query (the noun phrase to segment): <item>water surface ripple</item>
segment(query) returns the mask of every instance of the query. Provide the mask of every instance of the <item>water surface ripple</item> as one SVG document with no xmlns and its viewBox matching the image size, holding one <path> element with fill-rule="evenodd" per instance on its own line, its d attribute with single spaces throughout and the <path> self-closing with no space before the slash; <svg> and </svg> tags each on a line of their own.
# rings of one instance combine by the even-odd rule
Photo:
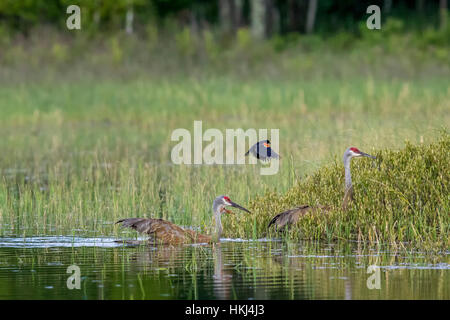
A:
<svg viewBox="0 0 450 320">
<path fill-rule="evenodd" d="M 252 242 L 242 239 L 223 239 L 219 245 L 186 245 L 187 246 L 129 246 L 106 237 L 83 238 L 83 237 L 49 236 L 49 237 L 14 238 L 13 236 L 0 238 L 0 299 L 450 299 L 449 251 L 434 255 L 411 249 L 393 250 L 391 247 L 368 247 L 357 243 L 324 244 L 318 242 L 287 243 L 279 240 L 261 239 Z M 80 267 L 80 289 L 70 289 L 67 287 L 68 278 L 73 274 L 67 268 L 73 265 Z M 367 282 L 374 284 L 374 277 L 379 274 L 379 288 L 370 289 Z M 380 272 L 368 273 L 368 267 L 375 264 Z"/>
</svg>

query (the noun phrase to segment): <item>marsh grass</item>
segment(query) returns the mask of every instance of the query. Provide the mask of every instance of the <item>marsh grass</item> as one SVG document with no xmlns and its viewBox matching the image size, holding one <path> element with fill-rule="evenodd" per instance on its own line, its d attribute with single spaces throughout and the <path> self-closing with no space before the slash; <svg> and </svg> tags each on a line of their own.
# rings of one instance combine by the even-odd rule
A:
<svg viewBox="0 0 450 320">
<path fill-rule="evenodd" d="M 332 205 L 339 209 L 343 193 L 341 154 L 349 144 L 379 156 L 377 163 L 358 158 L 353 164 L 356 202 L 345 215 L 338 209 L 326 217 L 312 217 L 304 220 L 288 237 L 334 240 L 343 239 L 396 242 L 414 241 L 445 245 L 448 241 L 448 172 L 448 138 L 439 134 L 439 127 L 448 128 L 450 93 L 447 80 L 393 80 L 361 79 L 355 76 L 344 83 L 337 79 L 283 81 L 255 80 L 242 82 L 235 78 L 217 77 L 210 79 L 188 78 L 173 80 L 136 79 L 132 81 L 43 82 L 1 86 L 0 103 L 0 235 L 30 236 L 37 235 L 113 236 L 136 237 L 134 232 L 117 228 L 113 222 L 126 217 L 147 217 L 160 218 L 211 233 L 213 224 L 211 209 L 212 200 L 218 195 L 227 194 L 236 202 L 253 210 L 253 215 L 238 213 L 223 217 L 224 237 L 258 238 L 268 235 L 265 227 L 270 217 L 278 212 L 303 203 Z M 280 172 L 272 176 L 260 176 L 259 165 L 227 166 L 176 166 L 170 162 L 171 134 L 174 129 L 186 128 L 192 132 L 194 120 L 203 120 L 203 130 L 210 128 L 269 128 L 280 128 Z M 429 150 L 429 145 L 437 145 L 436 151 Z M 404 140 L 412 141 L 405 148 Z M 430 144 L 440 137 L 440 143 Z"/>
</svg>

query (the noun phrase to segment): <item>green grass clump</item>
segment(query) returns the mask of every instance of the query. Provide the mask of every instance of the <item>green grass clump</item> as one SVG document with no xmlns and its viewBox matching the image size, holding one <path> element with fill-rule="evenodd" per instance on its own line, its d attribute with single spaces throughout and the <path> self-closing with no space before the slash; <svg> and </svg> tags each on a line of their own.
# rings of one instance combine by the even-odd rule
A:
<svg viewBox="0 0 450 320">
<path fill-rule="evenodd" d="M 344 169 L 339 157 L 332 164 L 323 167 L 293 187 L 283 195 L 272 192 L 253 200 L 250 207 L 256 219 L 251 216 L 247 218 L 246 229 L 231 225 L 226 230 L 240 230 L 244 233 L 238 236 L 253 235 L 255 220 L 258 234 L 264 236 L 267 232 L 267 224 L 274 215 L 287 209 L 303 204 L 318 205 L 329 205 L 334 208 L 327 214 L 318 214 L 306 216 L 289 231 L 289 237 L 297 239 L 317 239 L 336 240 L 343 239 L 396 244 L 407 242 L 444 247 L 449 247 L 450 177 L 450 135 L 445 130 L 436 142 L 426 145 L 422 144 L 416 145 L 407 142 L 405 148 L 399 151 L 394 151 L 386 149 L 369 153 L 376 155 L 377 159 L 372 161 L 366 158 L 352 160 L 352 173 L 355 199 L 347 211 L 342 210 L 342 202 L 344 194 Z"/>
</svg>

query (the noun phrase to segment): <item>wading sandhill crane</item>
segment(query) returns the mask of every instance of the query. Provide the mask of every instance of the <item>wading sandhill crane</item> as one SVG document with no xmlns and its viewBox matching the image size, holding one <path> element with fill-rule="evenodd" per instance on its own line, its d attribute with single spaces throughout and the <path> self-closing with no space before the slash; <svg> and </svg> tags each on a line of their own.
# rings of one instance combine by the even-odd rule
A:
<svg viewBox="0 0 450 320">
<path fill-rule="evenodd" d="M 121 223 L 123 227 L 130 227 L 141 233 L 151 235 L 151 241 L 157 244 L 165 244 L 176 245 L 188 243 L 202 243 L 219 242 L 222 233 L 221 214 L 224 213 L 232 213 L 225 207 L 230 206 L 251 213 L 247 209 L 231 201 L 229 197 L 221 195 L 217 197 L 213 202 L 213 210 L 215 221 L 215 233 L 212 235 L 204 235 L 189 229 L 185 229 L 163 219 L 139 218 L 130 218 L 117 221 L 116 224 Z"/>
<path fill-rule="evenodd" d="M 291 224 L 295 224 L 301 216 L 303 216 L 308 213 L 313 213 L 319 211 L 327 211 L 331 209 L 329 206 L 315 206 L 304 205 L 288 210 L 278 214 L 269 222 L 268 228 L 274 225 L 277 231 Z M 345 170 L 345 192 L 343 200 L 343 210 L 347 210 L 349 202 L 353 200 L 353 190 L 350 167 L 351 159 L 357 157 L 368 157 L 376 160 L 376 157 L 363 152 L 358 149 L 354 147 L 350 147 L 345 150 L 343 157 L 343 161 Z"/>
<path fill-rule="evenodd" d="M 268 140 L 262 140 L 252 146 L 245 154 L 245 156 L 247 156 L 251 153 L 254 157 L 263 161 L 268 161 L 272 159 L 279 159 L 280 157 L 276 152 L 272 150 L 270 141 Z"/>
</svg>

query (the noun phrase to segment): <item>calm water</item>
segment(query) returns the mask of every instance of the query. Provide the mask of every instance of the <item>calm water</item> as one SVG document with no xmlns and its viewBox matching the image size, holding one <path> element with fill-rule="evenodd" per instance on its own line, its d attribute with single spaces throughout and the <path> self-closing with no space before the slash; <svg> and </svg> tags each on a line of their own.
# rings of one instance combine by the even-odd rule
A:
<svg viewBox="0 0 450 320">
<path fill-rule="evenodd" d="M 450 257 L 448 251 L 433 255 L 408 249 L 394 250 L 381 247 L 368 247 L 355 243 L 326 244 L 310 242 L 292 243 L 271 240 L 243 241 L 224 239 L 220 245 L 191 245 L 180 247 L 125 246 L 116 243 L 110 238 L 35 237 L 31 238 L 0 238 L 0 299 L 450 299 Z M 68 290 L 67 279 L 73 273 L 67 273 L 67 268 L 72 265 L 79 266 L 81 288 Z M 379 289 L 368 289 L 367 279 L 373 275 L 371 283 L 376 286 L 376 273 L 366 273 L 369 265 L 379 265 Z"/>
</svg>

